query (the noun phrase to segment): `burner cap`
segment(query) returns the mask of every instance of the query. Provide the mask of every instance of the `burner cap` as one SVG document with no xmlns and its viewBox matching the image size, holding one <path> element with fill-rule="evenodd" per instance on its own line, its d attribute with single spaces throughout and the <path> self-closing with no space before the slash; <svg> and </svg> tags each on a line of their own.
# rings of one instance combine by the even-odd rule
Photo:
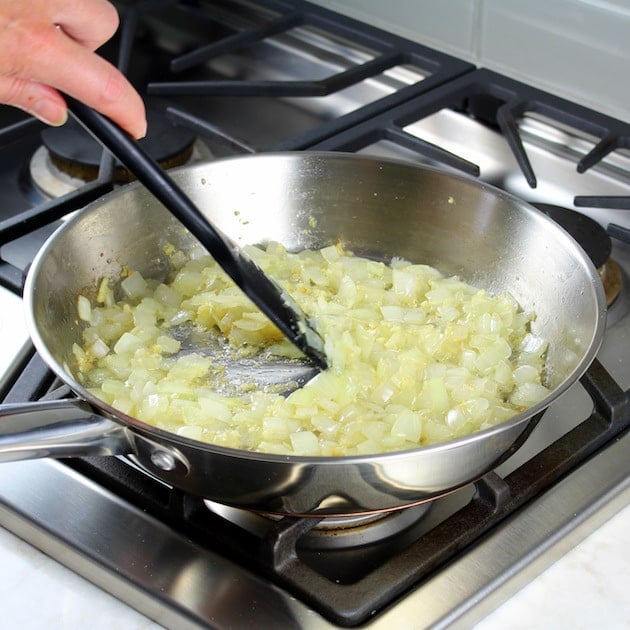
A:
<svg viewBox="0 0 630 630">
<path fill-rule="evenodd" d="M 48 149 L 51 160 L 58 169 L 71 176 L 88 182 L 97 178 L 103 147 L 73 119 L 69 119 L 64 126 L 46 128 L 41 135 L 44 146 Z M 148 134 L 139 142 L 143 149 L 165 169 L 184 164 L 191 156 L 195 139 L 194 134 L 187 129 L 173 125 L 162 111 L 154 105 L 147 105 Z M 116 168 L 116 181 L 119 183 L 131 181 L 134 177 L 121 166 Z"/>
<path fill-rule="evenodd" d="M 564 207 L 541 203 L 533 203 L 535 207 L 554 220 L 572 236 L 584 250 L 598 269 L 604 265 L 610 256 L 612 249 L 612 242 L 604 227 L 591 218 L 579 212 Z"/>
</svg>

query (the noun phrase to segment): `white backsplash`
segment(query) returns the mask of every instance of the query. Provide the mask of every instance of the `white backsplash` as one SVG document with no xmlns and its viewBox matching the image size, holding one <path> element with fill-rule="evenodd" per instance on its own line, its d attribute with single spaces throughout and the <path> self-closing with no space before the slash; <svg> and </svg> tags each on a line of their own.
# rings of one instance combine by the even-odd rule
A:
<svg viewBox="0 0 630 630">
<path fill-rule="evenodd" d="M 486 67 L 618 118 L 630 123 L 630 0 L 456 0 L 394 0 L 387 2 L 380 0 L 311 0 L 318 4 L 410 39 L 467 60 L 480 67 Z"/>
</svg>

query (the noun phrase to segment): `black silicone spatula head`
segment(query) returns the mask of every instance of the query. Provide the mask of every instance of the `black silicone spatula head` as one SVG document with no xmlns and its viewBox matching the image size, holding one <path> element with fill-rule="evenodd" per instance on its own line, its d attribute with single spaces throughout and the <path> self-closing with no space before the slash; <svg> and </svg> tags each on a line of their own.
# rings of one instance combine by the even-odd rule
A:
<svg viewBox="0 0 630 630">
<path fill-rule="evenodd" d="M 283 334 L 317 366 L 323 369 L 327 367 L 323 341 L 296 303 L 271 279 L 240 248 L 213 226 L 195 205 L 164 170 L 124 131 L 113 122 L 90 108 L 70 97 L 66 96 L 70 113 L 85 129 L 99 141 L 192 233 L 240 288 L 280 330 Z"/>
</svg>

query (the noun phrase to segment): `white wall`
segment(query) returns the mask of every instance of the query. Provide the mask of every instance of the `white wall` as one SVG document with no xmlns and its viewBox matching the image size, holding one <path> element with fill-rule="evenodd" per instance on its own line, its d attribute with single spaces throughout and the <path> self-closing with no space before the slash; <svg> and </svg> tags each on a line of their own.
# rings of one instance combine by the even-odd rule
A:
<svg viewBox="0 0 630 630">
<path fill-rule="evenodd" d="M 513 77 L 621 119 L 630 123 L 630 0 L 311 0 L 316 3 L 434 48 Z"/>
</svg>

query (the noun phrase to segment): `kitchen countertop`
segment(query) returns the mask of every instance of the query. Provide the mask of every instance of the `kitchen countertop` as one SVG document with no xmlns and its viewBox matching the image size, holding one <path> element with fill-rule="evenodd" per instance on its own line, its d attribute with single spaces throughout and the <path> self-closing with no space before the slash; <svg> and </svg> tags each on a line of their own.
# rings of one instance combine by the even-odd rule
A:
<svg viewBox="0 0 630 630">
<path fill-rule="evenodd" d="M 630 629 L 630 598 L 626 595 L 630 574 L 630 505 L 612 518 L 476 626 L 476 630 L 502 630 L 507 627 L 516 630 L 535 627 L 548 629 L 583 628 Z M 88 627 L 92 630 L 134 630 L 157 629 L 161 627 L 5 530 L 0 528 L 0 606 L 2 610 L 1 627 L 29 629 L 47 628 L 52 630 Z"/>
</svg>

